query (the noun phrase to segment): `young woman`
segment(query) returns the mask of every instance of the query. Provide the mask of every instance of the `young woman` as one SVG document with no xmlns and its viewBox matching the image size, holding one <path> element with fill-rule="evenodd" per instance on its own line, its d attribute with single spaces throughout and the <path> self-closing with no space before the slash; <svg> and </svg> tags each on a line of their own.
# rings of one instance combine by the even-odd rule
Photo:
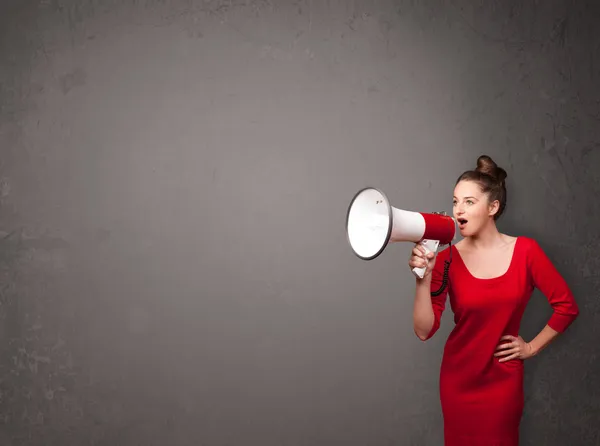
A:
<svg viewBox="0 0 600 446">
<path fill-rule="evenodd" d="M 496 222 L 506 207 L 505 170 L 498 167 L 490 157 L 484 155 L 478 158 L 476 169 L 467 171 L 460 176 L 455 184 L 453 213 L 463 239 L 436 255 L 426 255 L 420 246 L 415 246 L 409 261 L 410 268 L 427 266 L 424 279 L 417 279 L 413 318 L 415 334 L 423 341 L 430 339 L 438 330 L 448 295 L 456 324 L 446 342 L 440 372 L 440 393 L 444 424 L 445 446 L 517 446 L 519 442 L 519 427 L 524 404 L 523 387 L 523 361 L 538 354 L 560 333 L 564 332 L 579 314 L 579 309 L 566 282 L 534 239 L 521 236 L 515 237 L 498 232 Z M 518 335 L 523 313 L 534 288 L 540 289 L 554 310 L 545 328 L 532 340 L 527 342 Z M 431 296 L 442 284 L 444 264 L 451 255 L 452 259 L 446 288 L 439 296 Z"/>
</svg>

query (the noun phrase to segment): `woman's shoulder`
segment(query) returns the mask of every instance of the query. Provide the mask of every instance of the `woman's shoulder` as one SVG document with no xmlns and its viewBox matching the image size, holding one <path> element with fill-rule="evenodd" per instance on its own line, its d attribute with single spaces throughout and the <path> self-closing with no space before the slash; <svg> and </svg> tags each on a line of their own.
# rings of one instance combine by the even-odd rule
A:
<svg viewBox="0 0 600 446">
<path fill-rule="evenodd" d="M 530 260 L 544 254 L 544 251 L 537 239 L 533 237 L 527 236 L 516 236 L 516 242 L 519 249 L 514 251 L 517 252 L 522 256 Z"/>
<path fill-rule="evenodd" d="M 529 236 L 520 235 L 518 236 L 514 236 L 513 238 L 515 239 L 515 243 L 519 243 L 522 246 L 529 249 L 533 248 L 536 249 L 540 246 L 539 245 L 538 241 L 534 238 Z"/>
</svg>

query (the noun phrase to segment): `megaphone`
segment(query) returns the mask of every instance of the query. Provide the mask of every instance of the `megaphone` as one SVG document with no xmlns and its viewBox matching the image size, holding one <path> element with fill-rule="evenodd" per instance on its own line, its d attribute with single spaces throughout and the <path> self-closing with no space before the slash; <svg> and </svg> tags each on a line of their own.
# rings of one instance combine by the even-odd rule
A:
<svg viewBox="0 0 600 446">
<path fill-rule="evenodd" d="M 418 243 L 424 247 L 427 252 L 436 252 L 440 246 L 449 244 L 454 240 L 456 233 L 456 223 L 454 219 L 442 212 L 436 212 L 426 213 L 400 209 L 393 207 L 385 194 L 377 188 L 367 187 L 358 191 L 352 199 L 347 211 L 346 224 L 347 239 L 356 256 L 364 260 L 372 260 L 379 256 L 390 243 L 401 242 L 409 242 Z M 423 278 L 426 268 L 413 268 L 412 272 L 418 277 Z"/>
</svg>

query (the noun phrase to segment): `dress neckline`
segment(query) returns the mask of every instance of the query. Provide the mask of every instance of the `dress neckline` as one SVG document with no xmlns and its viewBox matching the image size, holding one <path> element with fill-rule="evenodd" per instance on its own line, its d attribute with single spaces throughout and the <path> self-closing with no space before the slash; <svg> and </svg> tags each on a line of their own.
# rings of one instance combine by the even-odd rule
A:
<svg viewBox="0 0 600 446">
<path fill-rule="evenodd" d="M 486 278 L 481 278 L 473 275 L 465 263 L 459 251 L 456 246 L 452 246 L 457 257 L 459 258 L 462 265 L 470 277 L 476 280 L 485 282 L 496 281 L 502 279 L 508 275 L 512 268 L 515 261 L 517 248 L 521 237 L 517 236 L 513 246 L 513 250 L 509 264 L 509 265 L 506 271 L 500 275 L 494 277 Z"/>
</svg>

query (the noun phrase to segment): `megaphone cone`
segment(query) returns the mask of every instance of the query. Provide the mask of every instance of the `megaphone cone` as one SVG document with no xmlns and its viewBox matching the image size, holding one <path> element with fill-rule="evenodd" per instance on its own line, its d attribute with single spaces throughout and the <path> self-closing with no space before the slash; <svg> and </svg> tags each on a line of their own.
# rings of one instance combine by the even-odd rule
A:
<svg viewBox="0 0 600 446">
<path fill-rule="evenodd" d="M 379 256 L 385 249 L 388 244 L 398 242 L 406 242 L 421 243 L 429 251 L 435 252 L 439 246 L 451 243 L 456 234 L 456 223 L 453 218 L 442 213 L 427 213 L 405 210 L 392 207 L 386 195 L 379 189 L 372 187 L 366 187 L 355 194 L 351 201 L 347 211 L 346 225 L 347 239 L 354 253 L 363 260 L 371 260 Z M 425 268 L 416 268 L 412 271 L 422 279 Z"/>
</svg>

